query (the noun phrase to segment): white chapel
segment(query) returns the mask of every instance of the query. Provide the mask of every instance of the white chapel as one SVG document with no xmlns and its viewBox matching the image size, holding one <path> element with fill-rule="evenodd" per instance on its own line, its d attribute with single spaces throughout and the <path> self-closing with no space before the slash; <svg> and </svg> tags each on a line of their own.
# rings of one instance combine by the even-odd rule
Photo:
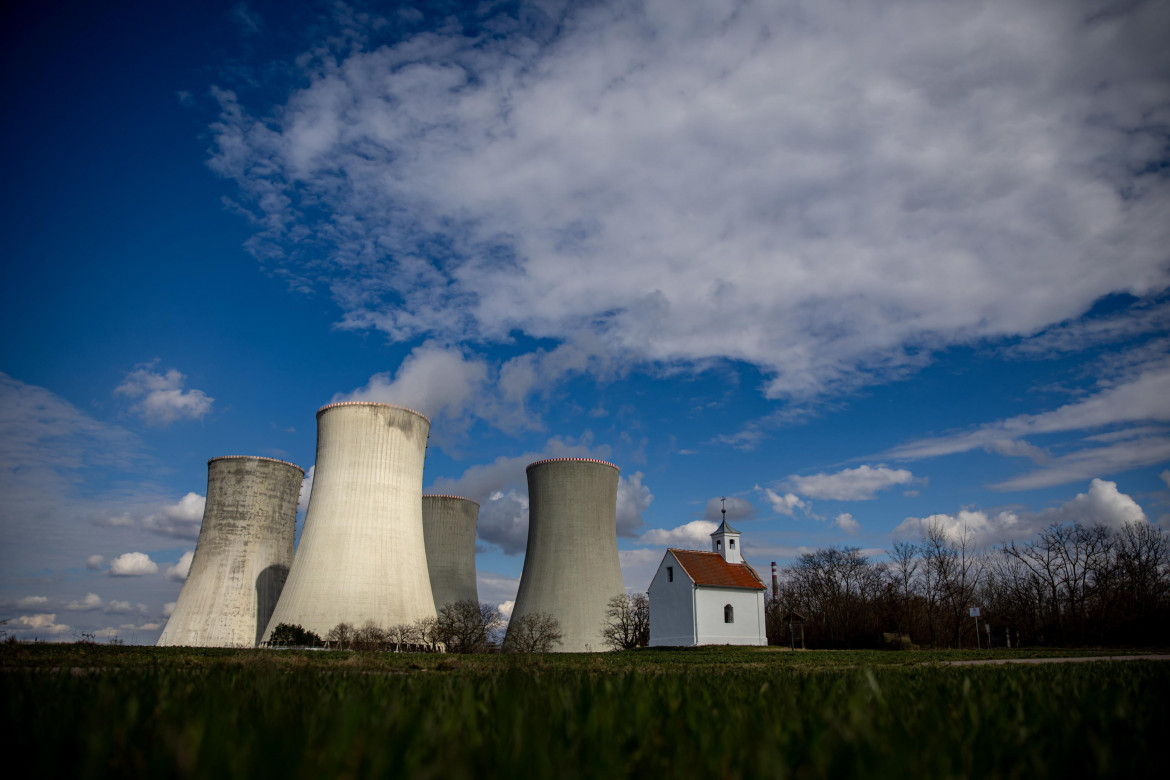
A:
<svg viewBox="0 0 1170 780">
<path fill-rule="evenodd" d="M 742 557 L 739 532 L 727 524 L 725 508 L 722 523 L 711 535 L 713 549 L 709 552 L 668 548 L 648 589 L 650 608 L 650 646 L 686 646 L 716 644 L 767 645 L 764 617 L 765 585 L 757 573 Z"/>
</svg>

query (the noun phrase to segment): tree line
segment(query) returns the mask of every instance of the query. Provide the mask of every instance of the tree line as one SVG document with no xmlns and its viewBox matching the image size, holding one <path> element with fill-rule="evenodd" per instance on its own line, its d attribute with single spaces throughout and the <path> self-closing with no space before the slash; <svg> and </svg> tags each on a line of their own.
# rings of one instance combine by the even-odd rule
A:
<svg viewBox="0 0 1170 780">
<path fill-rule="evenodd" d="M 831 547 L 804 554 L 784 570 L 778 592 L 767 594 L 766 619 L 769 643 L 786 645 L 800 635 L 794 624 L 802 619 L 807 647 L 846 648 L 885 646 L 959 647 L 992 646 L 1164 645 L 1170 642 L 1170 535 L 1145 523 L 1131 523 L 1117 528 L 1068 522 L 1050 525 L 1028 541 L 1004 543 L 987 550 L 978 550 L 968 529 L 950 534 L 940 522 L 928 522 L 919 540 L 895 542 L 884 560 L 873 560 L 855 547 Z M 970 609 L 979 608 L 979 639 Z"/>
</svg>

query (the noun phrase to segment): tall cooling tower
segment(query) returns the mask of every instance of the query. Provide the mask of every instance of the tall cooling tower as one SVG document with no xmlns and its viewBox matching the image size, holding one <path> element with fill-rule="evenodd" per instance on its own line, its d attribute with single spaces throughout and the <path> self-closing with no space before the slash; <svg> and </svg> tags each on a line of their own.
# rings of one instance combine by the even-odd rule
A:
<svg viewBox="0 0 1170 780">
<path fill-rule="evenodd" d="M 358 628 L 369 620 L 384 628 L 436 615 L 429 577 L 422 520 L 421 493 L 423 466 L 430 422 L 425 416 L 405 408 L 370 402 L 345 402 L 324 406 L 317 412 L 318 434 L 314 482 L 300 542 L 285 588 L 271 618 L 264 640 L 282 622 L 301 626 L 323 636 L 338 623 L 347 622 Z"/>
<path fill-rule="evenodd" d="M 300 466 L 264 457 L 228 456 L 208 461 L 208 484 L 204 514 L 190 569 L 170 618 L 158 641 L 159 646 L 255 647 L 265 629 L 285 583 L 293 559 L 296 510 L 304 473 Z"/>
<path fill-rule="evenodd" d="M 619 469 L 612 464 L 592 459 L 566 458 L 535 462 L 527 467 L 529 494 L 529 525 L 526 555 L 512 621 L 528 613 L 543 612 L 557 618 L 564 636 L 558 652 L 575 652 L 606 649 L 601 636 L 608 600 L 624 592 L 616 540 L 616 506 Z"/>
<path fill-rule="evenodd" d="M 436 610 L 450 603 L 467 600 L 478 601 L 475 554 L 476 528 L 479 504 L 469 499 L 445 495 L 422 495 L 422 515 L 430 582 Z"/>
</svg>

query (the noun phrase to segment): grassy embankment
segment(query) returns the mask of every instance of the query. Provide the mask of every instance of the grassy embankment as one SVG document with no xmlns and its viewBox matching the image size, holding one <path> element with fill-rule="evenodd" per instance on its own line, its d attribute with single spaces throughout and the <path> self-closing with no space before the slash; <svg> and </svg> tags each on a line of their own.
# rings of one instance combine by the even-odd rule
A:
<svg viewBox="0 0 1170 780">
<path fill-rule="evenodd" d="M 1170 663 L 1142 662 L 952 668 L 931 661 L 1027 656 L 1028 652 L 789 652 L 728 648 L 536 657 L 363 654 L 284 651 L 222 651 L 41 645 L 0 648 L 5 694 L 4 734 L 46 774 L 88 777 L 150 774 L 206 777 L 276 775 L 288 778 L 387 775 L 419 777 L 795 776 L 1045 777 L 1058 775 L 1161 776 L 1160 747 L 1170 728 Z"/>
</svg>

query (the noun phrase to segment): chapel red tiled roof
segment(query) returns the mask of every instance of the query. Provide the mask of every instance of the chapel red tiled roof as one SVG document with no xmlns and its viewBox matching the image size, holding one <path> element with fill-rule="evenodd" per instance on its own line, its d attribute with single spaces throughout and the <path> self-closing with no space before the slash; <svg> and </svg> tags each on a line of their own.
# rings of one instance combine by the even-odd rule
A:
<svg viewBox="0 0 1170 780">
<path fill-rule="evenodd" d="M 730 564 L 718 553 L 668 548 L 686 573 L 696 584 L 723 587 L 745 588 L 757 590 L 763 590 L 766 586 L 748 563 Z"/>
</svg>

